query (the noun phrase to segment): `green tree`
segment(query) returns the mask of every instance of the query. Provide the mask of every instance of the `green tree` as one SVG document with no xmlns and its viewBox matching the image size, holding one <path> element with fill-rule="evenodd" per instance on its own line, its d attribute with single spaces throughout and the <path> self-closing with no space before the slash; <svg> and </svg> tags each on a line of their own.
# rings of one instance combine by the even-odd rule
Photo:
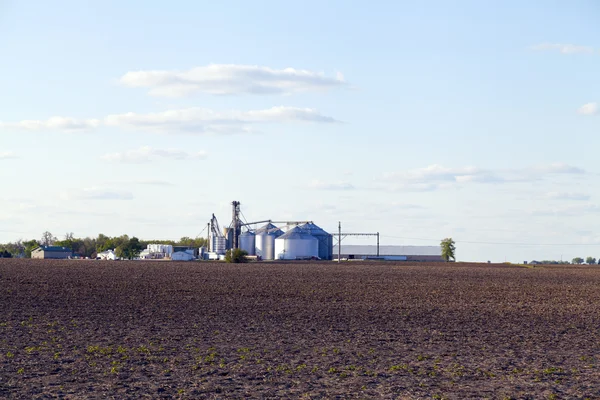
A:
<svg viewBox="0 0 600 400">
<path fill-rule="evenodd" d="M 80 248 L 80 253 L 86 257 L 90 257 L 91 258 L 95 257 L 96 251 L 96 239 L 88 237 L 87 237 L 82 240 L 82 244 Z"/>
<path fill-rule="evenodd" d="M 587 257 L 586 259 L 586 263 L 589 264 L 596 264 L 596 259 L 592 257 Z"/>
<path fill-rule="evenodd" d="M 574 259 L 573 257 L 572 263 L 575 264 L 582 264 L 584 261 L 584 259 L 580 257 L 575 257 Z"/>
<path fill-rule="evenodd" d="M 24 253 L 26 258 L 31 258 L 31 254 L 32 250 L 33 250 L 40 246 L 40 245 L 37 240 L 31 240 L 23 242 L 24 249 Z"/>
<path fill-rule="evenodd" d="M 131 239 L 126 240 L 122 240 L 120 244 L 116 247 L 115 252 L 116 256 L 121 258 L 125 258 L 130 260 L 138 256 L 143 248 L 138 238 L 133 236 Z"/>
<path fill-rule="evenodd" d="M 441 255 L 443 259 L 447 262 L 451 260 L 455 261 L 455 251 L 456 249 L 454 240 L 451 238 L 446 238 L 441 241 L 440 247 L 441 245 Z"/>
<path fill-rule="evenodd" d="M 96 251 L 99 252 L 105 251 L 109 249 L 115 249 L 110 247 L 111 243 L 110 237 L 107 236 L 101 233 L 100 233 L 96 239 L 95 238 L 96 246 Z"/>
<path fill-rule="evenodd" d="M 229 263 L 246 263 L 248 260 L 246 256 L 249 254 L 244 250 L 240 249 L 230 249 L 226 251 L 225 257 L 225 261 Z"/>
</svg>

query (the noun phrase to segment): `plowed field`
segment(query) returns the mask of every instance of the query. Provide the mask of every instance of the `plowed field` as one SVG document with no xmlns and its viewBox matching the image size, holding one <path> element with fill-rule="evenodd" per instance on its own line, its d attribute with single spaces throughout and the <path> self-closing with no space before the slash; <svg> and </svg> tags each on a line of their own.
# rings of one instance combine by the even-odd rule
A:
<svg viewBox="0 0 600 400">
<path fill-rule="evenodd" d="M 573 266 L 524 268 L 515 266 L 463 264 L 349 263 L 273 263 L 238 265 L 214 263 L 128 262 L 21 260 L 0 260 L 0 398 L 289 398 L 430 398 L 567 399 L 600 398 L 600 267 Z"/>
</svg>

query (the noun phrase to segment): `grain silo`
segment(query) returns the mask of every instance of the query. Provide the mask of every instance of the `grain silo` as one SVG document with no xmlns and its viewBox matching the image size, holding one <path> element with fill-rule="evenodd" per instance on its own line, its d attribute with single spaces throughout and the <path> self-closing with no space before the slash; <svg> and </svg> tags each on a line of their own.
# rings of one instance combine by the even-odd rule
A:
<svg viewBox="0 0 600 400">
<path fill-rule="evenodd" d="M 319 242 L 318 247 L 318 257 L 323 260 L 332 260 L 333 252 L 333 236 L 312 222 L 307 223 L 299 226 L 302 230 L 306 231 L 316 238 Z"/>
<path fill-rule="evenodd" d="M 284 234 L 281 230 L 271 223 L 268 224 L 256 230 L 255 241 L 256 255 L 260 256 L 264 260 L 274 260 L 275 256 L 275 239 Z"/>
<path fill-rule="evenodd" d="M 318 239 L 307 232 L 298 227 L 294 227 L 284 234 L 276 239 L 275 240 L 275 258 L 281 260 L 286 260 L 305 259 L 314 257 L 318 257 L 319 243 Z"/>
<path fill-rule="evenodd" d="M 253 256 L 256 255 L 256 238 L 254 233 L 249 231 L 241 233 L 239 240 L 239 248 L 247 252 L 248 254 Z"/>
</svg>

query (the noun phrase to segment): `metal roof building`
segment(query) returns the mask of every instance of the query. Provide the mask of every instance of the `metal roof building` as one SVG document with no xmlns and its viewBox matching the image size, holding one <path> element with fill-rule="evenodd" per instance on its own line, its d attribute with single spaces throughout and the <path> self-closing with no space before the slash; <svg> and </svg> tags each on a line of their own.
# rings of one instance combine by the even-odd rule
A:
<svg viewBox="0 0 600 400">
<path fill-rule="evenodd" d="M 391 246 L 387 245 L 379 247 L 379 257 L 383 259 L 413 261 L 443 261 L 441 254 L 441 246 Z M 377 258 L 377 246 L 373 245 L 346 245 L 342 244 L 341 249 L 341 257 L 348 259 L 356 259 Z M 334 259 L 337 259 L 338 251 L 338 246 L 334 245 L 333 250 Z"/>
<path fill-rule="evenodd" d="M 31 251 L 31 258 L 44 259 L 66 259 L 72 256 L 73 254 L 72 250 L 68 248 L 64 247 L 56 246 L 41 246 Z"/>
</svg>

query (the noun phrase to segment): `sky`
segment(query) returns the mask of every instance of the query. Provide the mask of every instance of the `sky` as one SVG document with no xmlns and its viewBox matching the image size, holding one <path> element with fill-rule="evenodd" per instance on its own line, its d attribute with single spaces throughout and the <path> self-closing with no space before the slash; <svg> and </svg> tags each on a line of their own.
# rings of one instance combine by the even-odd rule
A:
<svg viewBox="0 0 600 400">
<path fill-rule="evenodd" d="M 59 237 L 70 231 L 77 236 L 128 235 L 146 239 L 201 235 L 213 212 L 224 226 L 231 220 L 230 202 L 240 201 L 245 220 L 309 220 L 334 233 L 340 220 L 344 232 L 381 232 L 381 245 L 436 245 L 447 236 L 456 240 L 457 260 L 492 262 L 600 257 L 600 189 L 598 185 L 600 148 L 600 80 L 596 78 L 600 65 L 600 4 L 594 0 L 554 1 L 312 1 L 294 2 L 272 1 L 57 1 L 0 0 L 0 242 L 39 237 L 47 230 Z M 375 244 L 372 238 L 348 238 L 342 243 Z"/>
</svg>

